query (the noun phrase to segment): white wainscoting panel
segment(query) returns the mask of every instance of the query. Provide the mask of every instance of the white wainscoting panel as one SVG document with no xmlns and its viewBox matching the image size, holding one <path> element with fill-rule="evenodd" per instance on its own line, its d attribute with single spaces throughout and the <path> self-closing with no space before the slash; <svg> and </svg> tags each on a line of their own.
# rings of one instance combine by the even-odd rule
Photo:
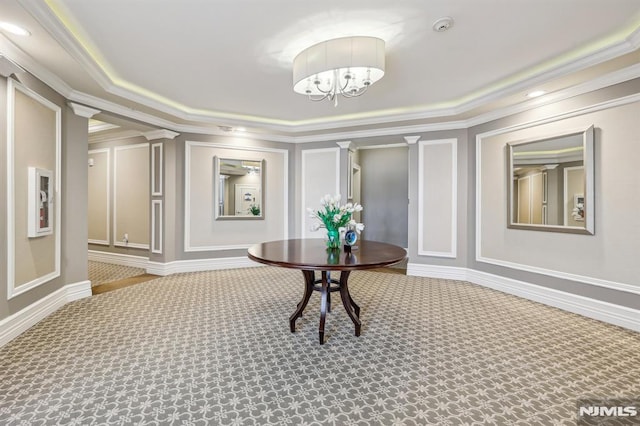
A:
<svg viewBox="0 0 640 426">
<path fill-rule="evenodd" d="M 313 221 L 309 216 L 306 208 L 311 208 L 317 211 L 321 206 L 320 201 L 323 196 L 327 194 L 335 195 L 340 193 L 340 148 L 334 148 L 308 149 L 301 152 L 301 228 L 300 234 L 302 238 L 320 238 L 324 235 L 322 231 L 310 232 L 310 227 Z M 346 201 L 346 193 L 344 198 Z"/>
<path fill-rule="evenodd" d="M 457 139 L 419 141 L 418 192 L 418 254 L 422 256 L 453 258 L 457 257 L 457 205 L 458 201 L 457 192 Z"/>
</svg>

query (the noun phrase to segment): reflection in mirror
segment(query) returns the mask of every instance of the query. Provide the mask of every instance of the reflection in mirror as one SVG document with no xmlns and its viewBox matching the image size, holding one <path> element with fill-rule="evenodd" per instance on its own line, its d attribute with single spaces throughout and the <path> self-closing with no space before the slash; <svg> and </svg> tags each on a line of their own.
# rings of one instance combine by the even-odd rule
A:
<svg viewBox="0 0 640 426">
<path fill-rule="evenodd" d="M 509 188 L 508 195 L 508 227 L 523 229 L 594 234 L 594 129 L 592 125 L 585 131 L 565 134 L 540 140 L 514 142 L 507 144 Z"/>
<path fill-rule="evenodd" d="M 216 219 L 264 219 L 264 172 L 265 160 L 255 160 L 214 157 L 214 197 L 216 201 L 215 214 Z"/>
</svg>

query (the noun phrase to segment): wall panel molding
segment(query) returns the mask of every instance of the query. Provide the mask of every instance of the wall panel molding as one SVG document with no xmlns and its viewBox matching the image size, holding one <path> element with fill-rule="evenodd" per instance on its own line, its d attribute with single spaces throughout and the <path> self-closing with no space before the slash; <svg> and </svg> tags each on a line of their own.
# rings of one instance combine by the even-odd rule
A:
<svg viewBox="0 0 640 426">
<path fill-rule="evenodd" d="M 306 208 L 311 208 L 316 209 L 320 207 L 319 201 L 322 196 L 328 193 L 334 195 L 340 193 L 340 147 L 332 148 L 308 149 L 301 152 L 301 216 L 301 226 L 300 233 L 301 237 L 319 238 L 323 236 L 318 233 L 311 233 L 309 229 L 310 224 L 309 215 Z M 334 155 L 331 159 L 332 164 L 325 164 L 326 168 L 326 174 L 311 170 L 318 167 L 311 164 L 314 156 L 328 155 Z M 329 177 L 333 175 L 335 178 L 335 184 L 325 183 L 325 176 Z M 318 196 L 309 196 L 308 193 L 313 193 Z"/>
<path fill-rule="evenodd" d="M 7 298 L 9 299 L 61 276 L 61 208 L 62 204 L 61 161 L 62 148 L 61 131 L 61 107 L 57 105 L 13 79 L 9 78 L 7 82 L 7 165 L 6 169 L 7 177 L 7 263 Z M 54 188 L 52 192 L 54 199 L 53 223 L 54 229 L 54 263 L 53 270 L 36 277 L 28 282 L 16 284 L 16 219 L 15 215 L 16 199 L 16 172 L 27 174 L 27 169 L 15 171 L 15 145 L 21 141 L 15 141 L 16 125 L 16 96 L 18 92 L 25 95 L 53 113 L 55 125 L 54 135 L 50 135 L 55 145 L 55 153 Z"/>
<path fill-rule="evenodd" d="M 457 156 L 457 139 L 443 139 L 441 140 L 427 140 L 418 142 L 419 153 L 418 174 L 418 255 L 449 258 L 457 258 L 457 215 L 458 193 L 457 175 L 458 171 Z M 425 238 L 425 234 L 430 235 L 434 234 L 442 229 L 442 222 L 450 218 L 448 247 L 443 247 L 442 243 L 438 244 Z M 448 163 L 448 168 L 445 172 L 448 176 L 430 176 L 432 169 L 440 168 L 444 169 Z M 440 202 L 440 198 L 451 193 L 450 203 Z M 431 178 L 437 178 L 438 184 L 434 186 Z M 448 148 L 445 152 L 437 152 L 444 146 Z M 444 180 L 445 189 L 441 184 Z M 428 215 L 432 215 L 431 221 Z M 428 189 L 430 193 L 425 194 Z M 439 191 L 442 187 L 443 191 Z"/>
<path fill-rule="evenodd" d="M 163 250 L 163 200 L 152 200 L 151 205 L 151 252 L 153 253 L 162 254 Z"/>
<path fill-rule="evenodd" d="M 546 124 L 550 124 L 592 113 L 598 112 L 635 103 L 640 102 L 640 94 L 635 94 L 598 103 L 568 111 L 558 115 L 537 120 L 530 121 L 488 131 L 476 135 L 476 191 L 475 200 L 476 206 L 475 229 L 475 261 L 500 266 L 522 271 L 544 275 L 591 285 L 613 290 L 636 294 L 640 294 L 640 287 L 626 283 L 618 282 L 585 275 L 578 274 L 495 258 L 483 254 L 483 240 L 490 237 L 483 235 L 482 228 L 483 221 L 482 196 L 482 185 L 483 165 L 482 150 L 483 144 L 488 138 L 522 130 L 532 129 Z M 575 128 L 570 126 L 568 132 L 570 132 Z M 579 129 L 585 129 L 582 125 Z"/>
<path fill-rule="evenodd" d="M 93 154 L 106 154 L 106 175 L 105 190 L 106 220 L 104 224 L 106 239 L 88 239 L 88 243 L 93 244 L 110 246 L 111 210 L 111 150 L 108 148 L 103 148 L 101 149 L 88 150 L 89 158 Z"/>
<path fill-rule="evenodd" d="M 283 175 L 282 196 L 283 200 L 282 209 L 283 239 L 288 239 L 289 213 L 289 195 L 288 191 L 289 185 L 289 152 L 285 149 L 262 147 L 240 147 L 232 145 L 210 142 L 186 141 L 185 146 L 185 184 L 184 221 L 184 252 L 191 252 L 222 251 L 228 250 L 247 249 L 254 243 L 242 244 L 204 245 L 194 245 L 191 240 L 191 199 L 192 185 L 190 173 L 192 168 L 191 164 L 192 150 L 195 147 L 200 147 L 226 149 L 233 150 L 239 152 L 245 151 L 271 153 L 282 155 L 283 167 Z M 212 165 L 210 178 L 213 180 L 213 165 Z M 265 169 L 268 174 L 269 166 L 267 162 Z M 265 201 L 265 205 L 269 203 L 268 195 Z M 265 180 L 268 186 L 269 180 L 265 176 Z M 213 214 L 210 220 L 214 221 Z"/>
<path fill-rule="evenodd" d="M 163 194 L 163 144 L 161 143 L 152 143 L 151 146 L 151 196 L 162 196 Z"/>
<path fill-rule="evenodd" d="M 129 235 L 129 240 L 125 243 L 121 235 L 122 231 L 118 229 L 118 215 L 119 211 L 118 202 L 118 188 L 119 184 L 118 179 L 122 177 L 118 172 L 118 165 L 119 155 L 124 152 L 137 149 L 146 151 L 148 155 L 149 149 L 149 143 L 138 143 L 140 144 L 124 145 L 114 147 L 114 158 L 113 162 L 114 174 L 113 203 L 113 245 L 119 247 L 125 247 L 141 249 L 149 249 L 149 240 L 145 241 L 140 240 L 136 241 L 134 236 Z M 148 188 L 148 175 L 145 179 L 144 184 L 145 188 Z M 125 230 L 128 234 L 130 231 Z M 149 161 L 147 157 L 147 162 Z"/>
</svg>

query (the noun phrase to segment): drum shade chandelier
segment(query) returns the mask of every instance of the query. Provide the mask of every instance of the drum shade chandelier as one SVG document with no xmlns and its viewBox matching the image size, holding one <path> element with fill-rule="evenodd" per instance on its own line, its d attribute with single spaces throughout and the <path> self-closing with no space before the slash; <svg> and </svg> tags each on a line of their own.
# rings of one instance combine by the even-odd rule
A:
<svg viewBox="0 0 640 426">
<path fill-rule="evenodd" d="M 337 106 L 339 94 L 347 98 L 357 97 L 363 94 L 370 86 L 383 77 L 385 70 L 385 42 L 379 38 L 359 36 L 334 39 L 319 43 L 304 50 L 295 57 L 293 64 L 293 88 L 296 93 L 307 95 L 310 100 L 315 101 L 330 100 Z"/>
</svg>

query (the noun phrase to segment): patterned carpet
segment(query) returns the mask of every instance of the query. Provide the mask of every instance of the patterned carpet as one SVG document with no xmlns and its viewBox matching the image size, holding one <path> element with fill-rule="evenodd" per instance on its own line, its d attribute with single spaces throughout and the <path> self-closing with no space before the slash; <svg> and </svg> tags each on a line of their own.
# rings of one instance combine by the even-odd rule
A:
<svg viewBox="0 0 640 426">
<path fill-rule="evenodd" d="M 351 322 L 337 299 L 326 323 L 326 344 L 318 345 L 319 294 L 314 294 L 294 334 L 289 331 L 288 319 L 303 293 L 302 273 L 292 270 L 264 267 L 220 271 L 178 274 L 69 303 L 0 350 L 0 425 L 82 424 L 111 425 L 145 424 L 160 425 L 481 425 L 575 425 L 577 399 L 588 397 L 638 397 L 640 393 L 640 339 L 639 334 L 467 283 L 376 272 L 353 272 L 350 279 L 351 294 L 361 307 L 362 335 L 355 338 Z"/>
<path fill-rule="evenodd" d="M 105 283 L 112 282 L 132 277 L 146 273 L 145 269 L 119 265 L 93 261 L 88 261 L 88 271 L 89 279 L 91 282 L 92 287 Z"/>
</svg>

